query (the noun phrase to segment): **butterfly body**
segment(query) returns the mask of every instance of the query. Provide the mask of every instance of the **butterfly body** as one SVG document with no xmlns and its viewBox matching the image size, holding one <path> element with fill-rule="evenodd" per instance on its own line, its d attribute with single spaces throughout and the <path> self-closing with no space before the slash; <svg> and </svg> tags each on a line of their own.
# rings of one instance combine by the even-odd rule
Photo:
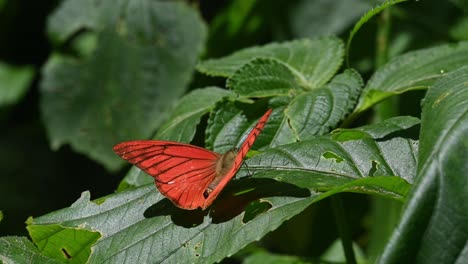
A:
<svg viewBox="0 0 468 264">
<path fill-rule="evenodd" d="M 192 145 L 176 142 L 156 140 L 138 140 L 123 142 L 118 144 L 113 148 L 114 152 L 124 159 L 137 166 L 155 179 L 155 184 L 159 191 L 177 206 L 184 209 L 191 210 L 199 208 L 205 209 L 212 204 L 215 199 L 226 185 L 234 176 L 239 169 L 246 154 L 263 128 L 271 113 L 270 109 L 263 116 L 249 134 L 239 150 L 231 150 L 222 155 L 218 153 Z"/>
</svg>

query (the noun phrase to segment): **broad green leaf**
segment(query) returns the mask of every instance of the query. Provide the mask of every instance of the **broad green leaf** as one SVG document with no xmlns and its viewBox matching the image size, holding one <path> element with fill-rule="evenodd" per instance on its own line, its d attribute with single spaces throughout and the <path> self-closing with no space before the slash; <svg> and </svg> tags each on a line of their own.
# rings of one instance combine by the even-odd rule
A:
<svg viewBox="0 0 468 264">
<path fill-rule="evenodd" d="M 402 218 L 389 243 L 378 263 L 466 263 L 468 259 L 468 192 L 468 114 L 468 67 L 462 67 L 437 81 L 428 91 L 423 104 L 420 139 L 419 162 L 417 174 L 417 181 L 409 196 Z"/>
<path fill-rule="evenodd" d="M 316 135 L 322 135 L 328 132 L 336 126 L 345 116 L 351 112 L 357 100 L 363 86 L 363 82 L 358 73 L 352 70 L 347 70 L 342 74 L 338 75 L 328 84 L 323 87 L 296 96 L 288 106 L 285 112 L 291 127 L 298 140 L 300 141 L 309 139 Z"/>
<path fill-rule="evenodd" d="M 120 0 L 110 7 L 117 15 L 107 18 L 106 23 L 97 32 L 96 48 L 85 58 L 73 58 L 57 54 L 51 57 L 43 69 L 41 110 L 52 148 L 56 149 L 65 144 L 70 144 L 74 150 L 83 153 L 100 162 L 110 169 L 118 169 L 124 163 L 110 150 L 114 144 L 126 140 L 148 138 L 167 116 L 165 113 L 184 92 L 205 36 L 205 28 L 197 12 L 181 2 L 150 1 L 146 0 L 126 1 Z M 127 4 L 121 6 L 122 1 Z"/>
<path fill-rule="evenodd" d="M 417 161 L 415 158 L 417 154 L 417 142 L 410 138 L 410 128 L 414 128 L 419 122 L 417 118 L 407 117 L 401 117 L 387 120 L 381 123 L 356 129 L 344 129 L 336 131 L 331 136 L 319 137 L 314 139 L 273 148 L 253 157 L 248 162 L 249 169 L 256 172 L 255 177 L 272 178 L 278 181 L 290 183 L 302 187 L 322 192 L 350 191 L 388 195 L 388 197 L 402 200 L 408 188 L 408 182 L 413 183 L 416 172 Z M 388 123 L 397 124 L 401 127 L 398 131 L 407 130 L 407 138 L 399 136 L 393 129 L 389 129 L 387 133 L 382 133 L 375 137 L 369 131 L 380 130 L 384 127 L 388 127 Z"/>
<path fill-rule="evenodd" d="M 258 66 L 274 69 L 266 73 L 267 75 L 278 71 L 283 67 L 288 67 L 289 69 L 299 81 L 300 85 L 308 89 L 319 87 L 328 82 L 342 64 L 344 52 L 342 40 L 332 37 L 311 40 L 306 39 L 287 42 L 270 44 L 263 46 L 247 48 L 243 50 L 236 52 L 229 56 L 217 59 L 210 59 L 198 64 L 197 69 L 201 72 L 209 75 L 227 77 L 232 77 L 242 67 L 254 59 L 264 58 L 263 62 L 267 64 Z M 291 78 L 290 73 L 281 73 L 282 77 Z M 275 60 L 282 63 L 275 63 Z"/>
<path fill-rule="evenodd" d="M 235 94 L 227 90 L 215 87 L 209 87 L 207 88 L 199 89 L 195 90 L 181 98 L 171 113 L 166 123 L 162 125 L 154 137 L 157 140 L 165 140 L 189 143 L 191 142 L 196 131 L 196 127 L 199 123 L 202 116 L 212 111 L 217 103 L 227 97 L 234 98 Z"/>
<path fill-rule="evenodd" d="M 27 227 L 29 234 L 41 253 L 52 258 L 71 263 L 86 263 L 91 253 L 91 247 L 100 237 L 100 233 L 80 228 L 73 228 L 65 227 L 55 224 L 49 225 L 31 225 Z M 73 238 L 70 242 L 65 242 L 71 238 Z"/>
<path fill-rule="evenodd" d="M 227 86 L 233 90 L 241 96 L 248 97 L 266 97 L 287 95 L 295 90 L 301 91 L 303 87 L 307 86 L 306 80 L 301 80 L 301 76 L 297 75 L 286 65 L 275 59 L 256 58 L 245 64 L 228 79 Z"/>
<path fill-rule="evenodd" d="M 411 90 L 422 89 L 426 89 L 431 85 L 439 78 L 460 67 L 468 64 L 468 42 L 461 42 L 457 44 L 444 45 L 417 51 L 410 52 L 392 59 L 375 73 L 368 82 L 359 101 L 359 103 L 355 112 L 359 113 L 367 109 L 386 98 Z"/>
<path fill-rule="evenodd" d="M 0 63 L 0 107 L 7 106 L 15 103 L 19 101 L 26 92 L 31 83 L 34 76 L 34 69 L 29 66 L 14 66 L 8 65 L 4 63 Z"/>
<path fill-rule="evenodd" d="M 89 193 L 85 192 L 80 199 L 70 207 L 36 218 L 29 222 L 29 229 L 36 226 L 57 224 L 63 227 L 74 228 L 84 228 L 102 233 L 102 237 L 92 248 L 90 263 L 115 263 L 122 262 L 143 263 L 147 262 L 160 263 L 213 263 L 233 254 L 252 242 L 258 240 L 290 218 L 302 211 L 312 203 L 339 191 L 349 191 L 375 194 L 399 200 L 403 199 L 409 186 L 407 181 L 399 177 L 377 176 L 378 175 L 397 175 L 405 168 L 405 176 L 411 183 L 416 165 L 414 160 L 407 158 L 415 155 L 412 147 L 413 141 L 405 136 L 408 129 L 418 125 L 418 119 L 408 117 L 401 120 L 402 127 L 409 126 L 398 131 L 392 130 L 387 134 L 381 132 L 375 140 L 367 131 L 379 130 L 373 127 L 386 126 L 380 124 L 355 130 L 340 131 L 337 136 L 338 142 L 331 137 L 324 137 L 270 149 L 247 160 L 249 169 L 256 173 L 251 177 L 246 177 L 231 182 L 208 211 L 188 211 L 176 208 L 156 190 L 153 184 L 125 190 L 91 202 Z M 405 162 L 393 161 L 394 153 L 399 153 L 398 158 L 409 161 Z M 393 124 L 401 124 L 397 120 L 390 120 Z M 342 133 L 357 134 L 343 137 Z M 390 148 L 392 154 L 386 155 Z M 243 169 L 242 175 L 248 173 Z"/>
<path fill-rule="evenodd" d="M 353 1 L 343 0 L 326 1 L 302 0 L 294 4 L 291 8 L 289 12 L 290 27 L 293 35 L 296 37 L 307 37 L 311 38 L 332 35 L 338 35 L 342 33 L 354 23 L 354 21 L 371 7 L 370 1 L 366 0 L 357 0 Z"/>
<path fill-rule="evenodd" d="M 64 263 L 59 261 L 52 258 L 47 257 L 41 254 L 31 241 L 24 237 L 7 236 L 9 237 L 0 237 L 0 262 L 7 264 L 12 264 L 16 263 L 20 264 L 25 263 L 34 263 L 53 264 Z"/>
</svg>

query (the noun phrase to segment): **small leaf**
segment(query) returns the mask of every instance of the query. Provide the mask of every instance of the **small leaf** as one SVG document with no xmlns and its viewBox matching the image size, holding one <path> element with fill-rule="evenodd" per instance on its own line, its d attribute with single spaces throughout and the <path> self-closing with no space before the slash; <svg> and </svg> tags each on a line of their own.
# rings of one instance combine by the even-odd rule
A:
<svg viewBox="0 0 468 264">
<path fill-rule="evenodd" d="M 9 237 L 0 237 L 0 258 L 1 262 L 6 264 L 21 263 L 34 263 L 49 264 L 53 264 L 64 263 L 58 260 L 42 255 L 30 240 L 24 237 L 7 236 Z"/>
<path fill-rule="evenodd" d="M 243 115 L 242 111 L 236 108 L 231 104 L 228 104 L 217 108 L 217 109 L 210 114 L 206 131 L 205 147 L 219 153 L 224 153 L 236 147 L 241 140 L 242 132 L 247 130 L 249 124 L 247 118 Z"/>
<path fill-rule="evenodd" d="M 301 90 L 301 77 L 294 74 L 288 67 L 288 66 L 277 60 L 273 59 L 257 58 L 247 63 L 234 73 L 232 77 L 228 79 L 227 86 L 233 90 L 241 96 L 248 97 L 265 97 L 286 95 L 290 94 L 290 90 Z M 307 83 L 302 84 L 307 86 Z"/>
<path fill-rule="evenodd" d="M 272 60 L 277 60 L 290 69 L 299 80 L 300 86 L 305 86 L 309 89 L 319 87 L 327 83 L 337 70 L 342 63 L 344 51 L 342 40 L 331 37 L 312 40 L 307 39 L 281 43 L 274 43 L 259 47 L 253 47 L 242 50 L 223 58 L 207 60 L 197 65 L 197 69 L 201 72 L 209 75 L 227 77 L 231 77 L 243 66 L 253 60 L 259 58 L 268 59 L 263 67 L 271 68 L 278 72 L 282 66 Z M 287 80 L 291 78 L 290 73 L 283 73 Z M 266 73 L 271 75 L 274 72 L 270 70 Z"/>
<path fill-rule="evenodd" d="M 365 87 L 356 110 L 357 113 L 361 112 L 390 96 L 400 94 L 409 90 L 426 89 L 438 79 L 444 76 L 448 73 L 464 65 L 468 65 L 468 42 L 463 42 L 453 45 L 442 45 L 437 47 L 411 52 L 405 54 L 394 58 L 378 70 L 371 78 Z"/>
<path fill-rule="evenodd" d="M 31 83 L 33 79 L 34 75 L 34 69 L 29 66 L 20 66 L 22 67 L 8 65 L 0 62 L 0 107 L 7 106 L 13 104 L 17 102 L 26 94 L 27 90 Z"/>
<path fill-rule="evenodd" d="M 298 140 L 304 140 L 309 139 L 316 135 L 322 135 L 328 132 L 333 128 L 337 126 L 340 121 L 351 111 L 356 103 L 362 87 L 363 82 L 359 74 L 351 70 L 347 70 L 342 74 L 338 75 L 328 84 L 321 88 L 315 89 L 307 93 L 301 94 L 295 97 L 286 109 L 285 113 L 288 118 L 290 125 Z"/>
<path fill-rule="evenodd" d="M 389 1 L 387 0 L 382 3 L 378 4 L 378 5 L 371 9 L 359 19 L 360 20 L 356 23 L 351 31 L 347 41 L 346 48 L 346 62 L 348 66 L 349 67 L 350 67 L 349 60 L 349 55 L 351 48 L 351 44 L 353 39 L 355 35 L 364 24 L 373 17 L 378 14 L 382 11 L 391 6 L 409 0 L 393 0 Z"/>
<path fill-rule="evenodd" d="M 127 140 L 149 138 L 166 116 L 164 114 L 184 92 L 190 79 L 194 64 L 202 45 L 205 35 L 205 28 L 196 11 L 181 2 L 151 1 L 147 0 L 125 1 L 121 0 L 116 2 L 108 1 L 101 5 L 110 9 L 99 9 L 96 15 L 103 19 L 96 28 L 96 48 L 85 58 L 74 58 L 57 54 L 51 57 L 43 69 L 43 78 L 41 84 L 41 111 L 52 148 L 56 149 L 65 144 L 70 144 L 74 150 L 83 153 L 105 165 L 109 169 L 116 169 L 125 163 L 110 150 L 114 144 Z M 61 34 L 68 35 L 70 30 L 65 28 Z M 94 4 L 88 3 L 85 8 L 89 8 Z M 106 13 L 102 18 L 99 12 Z M 75 25 L 71 22 L 65 26 Z"/>
<path fill-rule="evenodd" d="M 173 110 L 167 122 L 161 126 L 154 138 L 158 140 L 165 140 L 188 143 L 191 142 L 196 131 L 196 127 L 199 123 L 202 116 L 210 112 L 218 102 L 227 97 L 234 98 L 235 94 L 227 90 L 215 87 L 206 87 L 208 88 L 198 89 L 191 92 L 186 95 L 179 100 L 176 106 Z"/>
<path fill-rule="evenodd" d="M 91 248 L 101 236 L 98 232 L 94 232 L 83 228 L 73 228 L 65 227 L 55 224 L 49 225 L 31 225 L 27 227 L 29 234 L 41 253 L 52 258 L 73 263 L 86 263 L 91 253 Z M 71 239 L 68 244 L 66 241 Z M 30 219 L 29 222 L 34 221 Z"/>
<path fill-rule="evenodd" d="M 465 66 L 449 74 L 435 83 L 428 91 L 424 101 L 422 115 L 418 172 L 417 181 L 409 196 L 400 223 L 391 238 L 378 263 L 463 263 L 467 261 L 468 243 L 468 179 L 467 175 L 468 167 L 468 118 L 467 114 L 468 110 L 468 67 Z"/>
</svg>

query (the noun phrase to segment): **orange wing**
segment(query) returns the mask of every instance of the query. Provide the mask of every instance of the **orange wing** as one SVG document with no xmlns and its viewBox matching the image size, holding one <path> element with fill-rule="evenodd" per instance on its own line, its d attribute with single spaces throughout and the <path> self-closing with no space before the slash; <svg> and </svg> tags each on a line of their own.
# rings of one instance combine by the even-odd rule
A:
<svg viewBox="0 0 468 264">
<path fill-rule="evenodd" d="M 217 153 L 198 147 L 192 145 L 167 141 L 143 140 L 138 140 L 134 141 L 129 141 L 118 144 L 113 148 L 114 152 L 126 160 L 135 165 L 150 175 L 154 177 L 156 185 L 160 192 L 180 208 L 192 210 L 199 207 L 203 207 L 205 200 L 203 193 L 216 176 L 215 166 L 217 161 L 221 155 Z"/>
<path fill-rule="evenodd" d="M 205 209 L 212 204 L 215 199 L 226 185 L 235 175 L 239 169 L 245 156 L 264 127 L 272 111 L 270 108 L 262 117 L 249 134 L 236 155 L 232 161 L 230 158 L 231 151 L 227 154 L 223 155 L 198 147 L 192 145 L 168 141 L 140 140 L 123 142 L 113 147 L 114 152 L 124 159 L 135 165 L 150 175 L 154 177 L 156 185 L 160 192 L 170 200 L 177 206 L 184 209 L 191 210 L 199 208 Z M 227 167 L 227 172 L 222 168 Z"/>
</svg>

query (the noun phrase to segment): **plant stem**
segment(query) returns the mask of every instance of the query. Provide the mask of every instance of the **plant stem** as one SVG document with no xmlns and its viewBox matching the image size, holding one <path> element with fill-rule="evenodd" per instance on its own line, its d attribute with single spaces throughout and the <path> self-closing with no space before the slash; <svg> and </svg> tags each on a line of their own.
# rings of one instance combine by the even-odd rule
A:
<svg viewBox="0 0 468 264">
<path fill-rule="evenodd" d="M 332 195 L 331 200 L 335 217 L 335 220 L 337 227 L 341 240 L 346 259 L 346 263 L 351 264 L 357 264 L 354 252 L 352 246 L 352 242 L 351 237 L 349 231 L 347 222 L 345 218 L 345 213 L 341 196 L 339 195 Z"/>
<path fill-rule="evenodd" d="M 377 69 L 383 65 L 388 61 L 389 57 L 389 41 L 391 29 L 391 12 L 390 8 L 388 8 L 382 12 L 378 20 L 378 24 L 376 40 L 376 54 L 375 65 Z M 399 113 L 398 109 L 399 103 L 398 97 L 394 96 L 376 105 L 375 110 L 375 116 L 374 121 L 378 122 L 398 115 Z"/>
</svg>

